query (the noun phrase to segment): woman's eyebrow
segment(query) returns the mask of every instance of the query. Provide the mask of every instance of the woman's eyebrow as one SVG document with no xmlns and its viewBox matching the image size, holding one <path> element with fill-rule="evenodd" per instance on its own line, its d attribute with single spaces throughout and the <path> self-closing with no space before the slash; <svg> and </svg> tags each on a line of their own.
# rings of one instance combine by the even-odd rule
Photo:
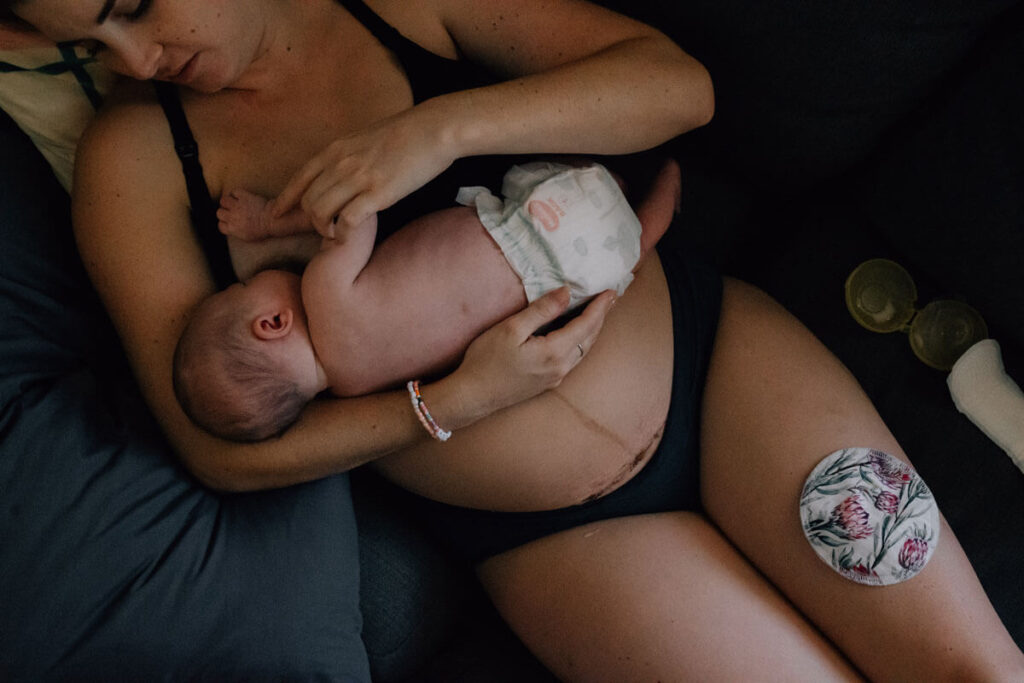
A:
<svg viewBox="0 0 1024 683">
<path fill-rule="evenodd" d="M 116 0 L 106 0 L 101 10 L 96 19 L 96 24 L 103 24 L 113 10 Z"/>
</svg>

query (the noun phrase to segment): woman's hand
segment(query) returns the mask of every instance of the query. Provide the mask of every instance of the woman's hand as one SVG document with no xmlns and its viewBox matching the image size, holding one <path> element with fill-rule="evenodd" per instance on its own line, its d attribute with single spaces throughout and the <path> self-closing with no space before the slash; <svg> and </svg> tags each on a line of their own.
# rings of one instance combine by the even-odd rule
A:
<svg viewBox="0 0 1024 683">
<path fill-rule="evenodd" d="M 559 385 L 566 375 L 582 360 L 593 345 L 616 298 L 614 291 L 608 290 L 594 298 L 578 316 L 564 326 L 545 335 L 536 335 L 537 330 L 564 313 L 569 303 L 568 289 L 563 287 L 539 298 L 522 311 L 499 323 L 482 334 L 469 346 L 461 364 L 451 377 L 460 379 L 460 414 L 475 419 L 526 400 Z"/>
<path fill-rule="evenodd" d="M 432 118 L 422 105 L 388 118 L 374 125 L 334 141 L 293 176 L 279 196 L 270 203 L 273 215 L 278 218 L 299 205 L 320 234 L 326 237 L 343 240 L 345 233 L 376 212 L 388 207 L 428 182 L 447 168 L 454 159 L 453 146 L 442 131 L 443 127 L 432 123 Z"/>
</svg>

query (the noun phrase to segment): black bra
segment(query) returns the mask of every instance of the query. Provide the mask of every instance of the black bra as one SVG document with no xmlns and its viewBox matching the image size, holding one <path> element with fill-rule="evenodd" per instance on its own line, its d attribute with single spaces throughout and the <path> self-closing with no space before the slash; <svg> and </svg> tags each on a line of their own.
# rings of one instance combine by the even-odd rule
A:
<svg viewBox="0 0 1024 683">
<path fill-rule="evenodd" d="M 200 163 L 199 150 L 185 115 L 177 86 L 170 83 L 153 81 L 157 96 L 168 122 L 185 177 L 194 229 L 208 260 L 218 288 L 224 288 L 237 280 L 232 267 L 226 239 L 218 230 L 216 217 L 217 203 L 211 197 Z M 382 19 L 360 0 L 338 0 L 377 40 L 394 54 L 405 72 L 413 94 L 414 104 L 439 95 L 493 83 L 497 79 L 468 61 L 447 59 L 427 50 L 405 37 Z M 494 169 L 506 168 L 509 162 L 496 162 L 492 156 L 457 160 L 450 168 L 432 181 L 378 215 L 378 240 L 382 239 L 413 218 L 452 204 L 458 187 L 465 184 L 480 185 L 494 182 Z"/>
<path fill-rule="evenodd" d="M 404 70 L 412 91 L 414 105 L 436 96 L 495 82 L 494 76 L 473 63 L 463 59 L 455 60 L 442 57 L 425 49 L 404 36 L 370 9 L 362 0 L 337 0 L 340 4 L 384 46 L 393 53 Z"/>
<path fill-rule="evenodd" d="M 177 87 L 172 83 L 153 81 L 157 96 L 167 118 L 173 138 L 176 152 L 181 162 L 190 203 L 193 228 L 209 263 L 217 288 L 222 289 L 237 281 L 231 261 L 226 238 L 219 231 L 216 215 L 217 205 L 211 197 L 199 159 L 199 150 L 184 112 Z"/>
</svg>

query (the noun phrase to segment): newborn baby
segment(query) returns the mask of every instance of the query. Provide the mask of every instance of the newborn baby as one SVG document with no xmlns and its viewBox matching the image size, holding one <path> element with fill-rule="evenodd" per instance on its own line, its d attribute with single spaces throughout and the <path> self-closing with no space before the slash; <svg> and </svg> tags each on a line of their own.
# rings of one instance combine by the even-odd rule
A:
<svg viewBox="0 0 1024 683">
<path fill-rule="evenodd" d="M 462 188 L 458 201 L 476 206 L 458 206 L 432 213 L 410 222 L 375 248 L 376 217 L 352 229 L 342 243 L 327 239 L 301 277 L 285 271 L 267 270 L 211 296 L 197 308 L 182 335 L 174 359 L 174 387 L 183 409 L 196 423 L 213 433 L 236 440 L 261 440 L 285 430 L 297 418 L 304 405 L 325 389 L 338 396 L 355 396 L 394 387 L 409 379 L 435 375 L 456 365 L 473 338 L 547 292 L 568 284 L 573 307 L 609 288 L 624 292 L 640 259 L 665 233 L 679 199 L 679 167 L 672 161 L 664 166 L 636 213 L 630 209 L 615 179 L 599 164 L 580 168 L 542 162 L 510 169 L 503 183 L 504 203 L 482 188 Z M 221 231 L 248 240 L 310 230 L 310 225 L 300 211 L 274 220 L 264 198 L 237 190 L 222 200 Z"/>
</svg>

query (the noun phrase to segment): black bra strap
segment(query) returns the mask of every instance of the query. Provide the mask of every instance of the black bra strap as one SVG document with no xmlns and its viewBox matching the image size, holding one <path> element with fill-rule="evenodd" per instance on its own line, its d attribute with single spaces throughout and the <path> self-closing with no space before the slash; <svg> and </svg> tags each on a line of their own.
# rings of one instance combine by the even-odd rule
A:
<svg viewBox="0 0 1024 683">
<path fill-rule="evenodd" d="M 362 24 L 365 28 L 371 32 L 380 43 L 393 52 L 400 52 L 402 45 L 408 41 L 399 31 L 386 22 L 361 0 L 337 0 L 340 4 Z"/>
<path fill-rule="evenodd" d="M 171 83 L 154 81 L 153 85 L 170 127 L 176 152 L 181 162 L 189 198 L 194 229 L 201 246 L 207 258 L 218 289 L 222 289 L 237 281 L 232 266 L 226 240 L 218 229 L 216 221 L 216 207 L 210 195 L 199 159 L 198 147 L 184 112 L 177 87 Z"/>
</svg>

